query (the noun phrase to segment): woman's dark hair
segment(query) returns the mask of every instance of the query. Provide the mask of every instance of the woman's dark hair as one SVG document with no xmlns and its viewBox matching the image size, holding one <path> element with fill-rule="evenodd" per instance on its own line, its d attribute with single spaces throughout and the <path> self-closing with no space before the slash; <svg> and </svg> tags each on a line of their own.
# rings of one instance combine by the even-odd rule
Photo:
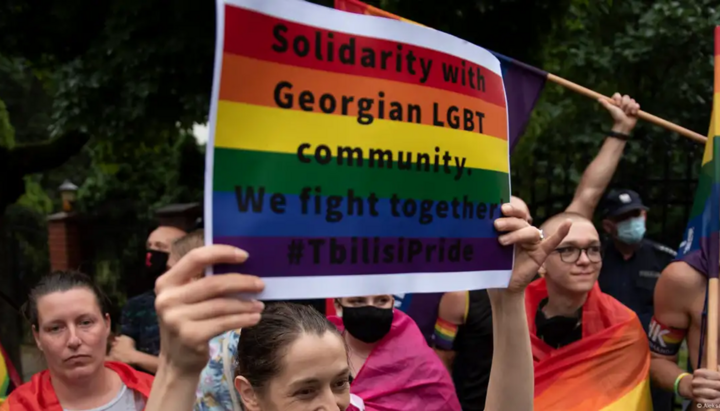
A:
<svg viewBox="0 0 720 411">
<path fill-rule="evenodd" d="M 25 314 L 33 326 L 38 329 L 38 316 L 37 301 L 44 296 L 56 292 L 63 292 L 78 288 L 85 288 L 91 291 L 95 296 L 98 306 L 103 314 L 108 312 L 107 298 L 91 279 L 91 278 L 84 274 L 76 271 L 56 271 L 42 278 L 34 288 L 30 292 L 25 309 Z"/>
<path fill-rule="evenodd" d="M 314 308 L 303 305 L 290 303 L 276 303 L 267 306 L 259 323 L 252 327 L 242 329 L 238 344 L 236 376 L 241 375 L 246 378 L 254 388 L 262 390 L 271 379 L 280 372 L 282 361 L 288 347 L 303 334 L 321 336 L 328 332 L 332 333 L 342 338 L 336 326 Z"/>
</svg>

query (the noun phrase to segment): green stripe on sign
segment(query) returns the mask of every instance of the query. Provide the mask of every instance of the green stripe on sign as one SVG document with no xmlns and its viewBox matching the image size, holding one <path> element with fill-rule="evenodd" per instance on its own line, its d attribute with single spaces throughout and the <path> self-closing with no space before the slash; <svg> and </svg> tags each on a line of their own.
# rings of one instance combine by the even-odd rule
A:
<svg viewBox="0 0 720 411">
<path fill-rule="evenodd" d="M 509 179 L 506 173 L 478 169 L 464 170 L 458 181 L 454 179 L 457 172 L 456 167 L 450 167 L 450 173 L 438 172 L 416 171 L 416 166 L 412 165 L 412 170 L 400 170 L 396 161 L 390 169 L 387 162 L 383 168 L 369 167 L 369 161 L 365 159 L 362 166 L 347 166 L 347 159 L 343 159 L 343 165 L 339 165 L 337 159 L 333 158 L 326 166 L 315 162 L 303 163 L 293 154 L 215 148 L 214 163 L 214 191 L 234 191 L 236 186 L 263 186 L 268 192 L 288 194 L 299 194 L 303 187 L 321 187 L 321 194 L 346 196 L 348 189 L 353 189 L 355 195 L 366 196 L 372 192 L 379 198 L 388 198 L 395 194 L 402 198 L 408 198 L 451 201 L 454 197 L 461 199 L 467 194 L 469 201 L 495 203 L 501 200 L 509 202 Z M 431 163 L 430 170 L 434 170 Z"/>
</svg>

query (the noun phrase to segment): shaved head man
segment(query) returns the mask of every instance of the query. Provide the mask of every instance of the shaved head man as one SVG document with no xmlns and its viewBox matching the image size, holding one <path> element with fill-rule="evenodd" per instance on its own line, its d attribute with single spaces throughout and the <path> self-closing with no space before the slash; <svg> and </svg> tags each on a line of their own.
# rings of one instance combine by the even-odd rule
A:
<svg viewBox="0 0 720 411">
<path fill-rule="evenodd" d="M 555 315 L 569 315 L 574 313 L 581 307 L 597 280 L 602 264 L 600 253 L 601 248 L 599 235 L 593 223 L 583 216 L 575 213 L 565 212 L 552 217 L 545 222 L 541 227 L 546 236 L 552 235 L 564 221 L 569 220 L 573 223 L 569 233 L 551 256 L 546 261 L 540 269 L 541 276 L 545 277 L 551 300 L 546 307 L 546 311 Z"/>
<path fill-rule="evenodd" d="M 602 265 L 601 241 L 596 228 L 588 218 L 574 212 L 564 212 L 550 218 L 541 227 L 546 237 L 552 235 L 568 220 L 573 221 L 569 232 L 538 270 L 542 278 L 533 282 L 526 291 L 526 307 L 535 364 L 536 410 L 600 410 L 612 405 L 629 410 L 645 410 L 650 403 L 649 377 L 648 373 L 650 361 L 648 342 L 641 324 L 636 314 L 609 295 L 603 293 L 596 284 Z M 603 393 L 580 403 L 574 394 L 583 389 Z M 628 389 L 634 394 L 628 396 Z"/>
</svg>

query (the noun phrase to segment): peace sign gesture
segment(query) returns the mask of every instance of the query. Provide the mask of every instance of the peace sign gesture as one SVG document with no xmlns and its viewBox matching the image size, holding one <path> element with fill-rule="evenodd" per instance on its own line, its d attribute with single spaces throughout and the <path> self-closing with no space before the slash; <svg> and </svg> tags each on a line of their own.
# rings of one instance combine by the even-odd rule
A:
<svg viewBox="0 0 720 411">
<path fill-rule="evenodd" d="M 501 209 L 505 217 L 495 219 L 495 227 L 498 231 L 507 232 L 499 237 L 500 243 L 504 245 L 516 245 L 513 272 L 506 292 L 513 293 L 522 293 L 535 276 L 546 259 L 562 241 L 568 233 L 572 224 L 569 220 L 562 223 L 551 237 L 545 238 L 542 231 L 527 222 L 528 217 L 525 211 L 508 203 L 503 205 Z"/>
</svg>

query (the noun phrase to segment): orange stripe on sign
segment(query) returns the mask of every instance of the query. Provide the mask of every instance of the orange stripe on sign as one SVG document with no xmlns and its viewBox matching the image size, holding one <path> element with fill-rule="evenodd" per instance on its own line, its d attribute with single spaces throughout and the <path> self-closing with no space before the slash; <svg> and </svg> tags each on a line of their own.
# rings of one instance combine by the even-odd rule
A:
<svg viewBox="0 0 720 411">
<path fill-rule="evenodd" d="M 507 122 L 505 109 L 479 99 L 448 91 L 424 87 L 398 82 L 322 71 L 286 65 L 225 53 L 223 58 L 220 93 L 220 100 L 278 108 L 292 103 L 292 109 L 319 113 L 332 108 L 331 114 L 345 115 L 356 117 L 358 112 L 358 101 L 363 98 L 373 99 L 373 111 L 379 110 L 379 101 L 384 101 L 385 118 L 389 119 L 393 109 L 402 116 L 402 121 L 470 130 L 466 126 L 464 116 L 469 116 L 472 131 L 507 140 Z M 307 99 L 312 93 L 312 102 L 300 103 L 304 94 Z M 324 94 L 330 94 L 335 98 L 323 100 L 324 105 L 320 104 Z M 280 87 L 283 82 L 293 86 Z M 477 120 L 481 117 L 476 113 L 481 113 L 482 122 Z"/>
</svg>

